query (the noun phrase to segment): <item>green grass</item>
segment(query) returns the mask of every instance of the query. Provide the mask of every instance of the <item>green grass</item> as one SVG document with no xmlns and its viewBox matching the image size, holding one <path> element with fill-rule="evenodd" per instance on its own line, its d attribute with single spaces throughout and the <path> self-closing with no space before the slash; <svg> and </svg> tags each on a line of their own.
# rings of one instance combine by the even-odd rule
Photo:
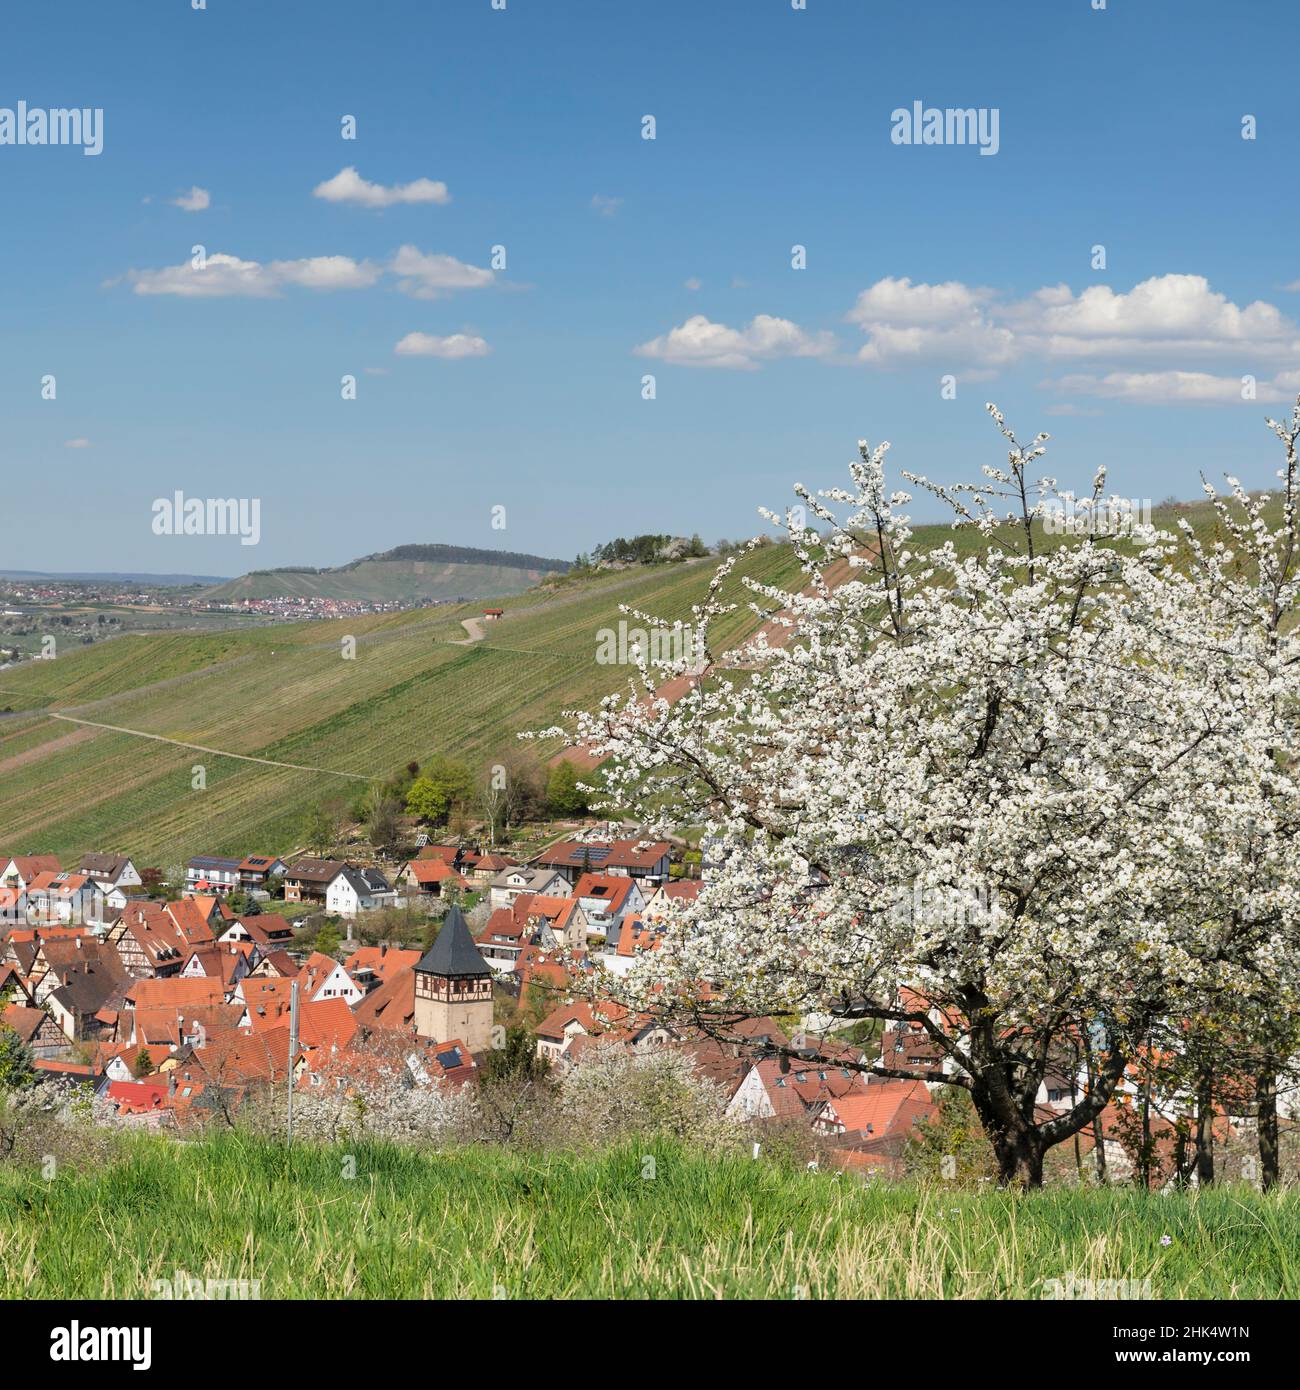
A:
<svg viewBox="0 0 1300 1390">
<path fill-rule="evenodd" d="M 259 1280 L 263 1298 L 836 1298 L 1041 1298 L 1052 1279 L 1149 1280 L 1152 1298 L 1294 1298 L 1299 1294 L 1300 1198 L 1233 1190 L 1163 1196 L 1127 1190 L 1051 1190 L 1032 1195 L 879 1185 L 742 1158 L 707 1158 L 659 1141 L 594 1157 L 467 1148 L 442 1154 L 381 1145 L 293 1148 L 231 1135 L 188 1145 L 149 1136 L 126 1140 L 120 1160 L 84 1173 L 66 1169 L 47 1182 L 36 1170 L 0 1169 L 0 1297 L 138 1298 L 179 1270 L 202 1278 Z"/>
</svg>

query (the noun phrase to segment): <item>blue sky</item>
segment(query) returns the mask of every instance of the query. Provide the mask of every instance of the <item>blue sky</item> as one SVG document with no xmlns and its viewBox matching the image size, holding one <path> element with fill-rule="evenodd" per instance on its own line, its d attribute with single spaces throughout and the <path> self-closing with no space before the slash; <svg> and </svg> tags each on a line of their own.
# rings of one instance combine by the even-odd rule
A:
<svg viewBox="0 0 1300 1390">
<path fill-rule="evenodd" d="M 783 505 L 791 483 L 838 484 L 859 437 L 892 439 L 894 464 L 950 481 L 1003 457 L 982 405 L 993 398 L 1023 436 L 1050 429 L 1049 472 L 1079 484 L 1104 460 L 1114 489 L 1132 497 L 1194 496 L 1198 469 L 1266 486 L 1277 463 L 1262 417 L 1285 412 L 1300 386 L 1300 252 L 1294 230 L 1300 127 L 1284 52 L 1294 13 L 1282 0 L 1138 0 L 899 4 L 773 0 L 510 0 L 502 12 L 485 0 L 212 0 L 198 13 L 187 0 L 83 0 L 9 9 L 0 56 L 0 107 L 103 107 L 104 151 L 0 145 L 0 392 L 1 564 L 10 568 L 231 572 L 290 563 L 334 564 L 403 542 L 438 541 L 570 556 L 618 533 L 698 531 L 708 540 L 754 533 L 757 504 Z M 262 541 L 153 535 L 151 502 L 180 489 L 188 496 L 261 498 Z M 1000 147 L 893 144 L 891 113 L 913 105 L 998 110 Z M 196 188 L 208 196 L 198 211 L 174 202 Z M 1258 400 L 1240 400 L 1242 375 L 1257 377 Z M 357 377 L 357 400 L 339 398 L 344 374 Z M 193 245 L 220 259 L 190 270 Z M 40 399 L 45 374 L 56 375 L 57 400 Z M 807 247 L 807 269 L 791 269 L 793 245 Z"/>
</svg>

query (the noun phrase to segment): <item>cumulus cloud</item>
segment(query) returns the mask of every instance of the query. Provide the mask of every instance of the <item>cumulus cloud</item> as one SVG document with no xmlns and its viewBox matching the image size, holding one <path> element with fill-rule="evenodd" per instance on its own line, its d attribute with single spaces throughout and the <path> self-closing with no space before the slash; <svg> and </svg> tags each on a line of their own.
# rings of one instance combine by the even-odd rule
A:
<svg viewBox="0 0 1300 1390">
<path fill-rule="evenodd" d="M 745 328 L 737 329 L 713 322 L 703 314 L 692 316 L 683 324 L 635 349 L 638 355 L 662 360 L 675 365 L 753 370 L 763 361 L 783 357 L 821 357 L 834 351 L 835 341 L 829 332 L 810 333 L 788 320 L 767 315 L 756 315 Z"/>
<path fill-rule="evenodd" d="M 481 288 L 494 283 L 494 271 L 462 262 L 449 255 L 425 253 L 412 245 L 402 245 L 392 259 L 389 268 L 400 278 L 398 288 L 407 294 L 420 299 L 433 299 L 460 290 Z"/>
<path fill-rule="evenodd" d="M 1010 364 L 1019 355 L 1014 331 L 993 319 L 994 292 L 953 281 L 937 284 L 914 283 L 907 277 L 886 277 L 861 292 L 845 319 L 863 329 L 868 338 L 857 358 L 868 365 L 884 367 L 939 361 L 947 365 L 969 365 L 984 372 Z"/>
<path fill-rule="evenodd" d="M 274 261 L 266 264 L 215 252 L 200 266 L 192 262 L 150 270 L 130 270 L 125 277 L 136 294 L 205 298 L 238 296 L 264 298 L 277 296 L 286 285 L 321 291 L 370 287 L 379 279 L 381 268 L 369 262 L 357 262 L 348 257 L 333 256 Z"/>
<path fill-rule="evenodd" d="M 397 355 L 434 357 L 451 360 L 486 356 L 491 351 L 488 343 L 481 337 L 459 333 L 444 337 L 440 337 L 420 332 L 410 332 L 395 345 L 394 351 Z"/>
<path fill-rule="evenodd" d="M 1153 372 L 1114 372 L 1104 375 L 1070 374 L 1046 384 L 1063 393 L 1114 399 L 1139 404 L 1199 404 L 1276 403 L 1293 399 L 1296 393 L 1294 382 L 1288 386 L 1285 379 L 1299 375 L 1285 372 L 1271 380 L 1255 382 L 1253 395 L 1243 395 L 1244 384 L 1241 376 L 1224 376 L 1194 371 L 1170 370 Z"/>
<path fill-rule="evenodd" d="M 867 335 L 857 358 L 872 367 L 894 367 L 926 362 L 980 377 L 1021 361 L 1104 362 L 1114 370 L 1071 376 L 1054 383 L 1057 389 L 1146 403 L 1221 402 L 1241 399 L 1241 370 L 1260 364 L 1274 368 L 1300 353 L 1300 328 L 1275 306 L 1259 300 L 1239 306 L 1198 275 L 1168 274 L 1149 278 L 1126 292 L 1095 284 L 1076 294 L 1066 285 L 1043 287 L 1024 300 L 1004 302 L 994 290 L 951 282 L 924 285 L 905 278 L 884 278 L 860 293 L 847 318 Z M 1260 385 L 1258 400 L 1278 401 L 1281 378 Z M 1200 364 L 1219 365 L 1218 375 Z"/>
<path fill-rule="evenodd" d="M 361 177 L 355 167 L 347 166 L 332 178 L 322 182 L 313 189 L 313 196 L 334 203 L 347 203 L 370 208 L 384 208 L 401 204 L 433 204 L 444 205 L 450 201 L 450 195 L 444 182 L 421 178 L 403 185 L 384 185 L 371 182 Z"/>
<path fill-rule="evenodd" d="M 1300 329 L 1275 306 L 1258 300 L 1242 307 L 1210 288 L 1207 278 L 1197 275 L 1169 274 L 1147 279 L 1125 293 L 1103 285 L 1093 285 L 1077 296 L 1064 285 L 1041 289 L 1028 301 L 1013 307 L 1008 318 L 1033 347 L 1055 358 L 1159 354 L 1176 350 L 1183 353 L 1217 354 L 1240 349 L 1272 355 L 1291 354 L 1300 346 Z"/>
<path fill-rule="evenodd" d="M 194 185 L 190 190 L 171 200 L 172 204 L 187 212 L 198 212 L 207 209 L 210 205 L 211 200 L 209 191 Z"/>
</svg>

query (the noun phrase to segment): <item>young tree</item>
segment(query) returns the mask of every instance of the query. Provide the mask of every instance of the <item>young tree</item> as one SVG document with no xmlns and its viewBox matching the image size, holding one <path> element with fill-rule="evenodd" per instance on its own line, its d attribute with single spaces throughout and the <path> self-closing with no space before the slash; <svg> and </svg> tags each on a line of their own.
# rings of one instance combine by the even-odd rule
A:
<svg viewBox="0 0 1300 1390">
<path fill-rule="evenodd" d="M 339 828 L 337 819 L 323 803 L 316 803 L 305 816 L 301 832 L 304 843 L 317 855 L 322 855 L 328 852 L 337 840 Z"/>
<path fill-rule="evenodd" d="M 445 820 L 454 806 L 470 800 L 474 792 L 473 778 L 463 764 L 440 755 L 430 763 L 422 775 L 412 783 L 406 794 L 406 810 L 429 824 L 438 824 Z"/>
<path fill-rule="evenodd" d="M 387 850 L 397 843 L 400 833 L 401 803 L 391 796 L 383 795 L 375 799 L 370 806 L 366 822 L 367 833 L 372 844 L 381 851 Z"/>
<path fill-rule="evenodd" d="M 562 760 L 553 767 L 548 780 L 547 799 L 550 810 L 559 815 L 572 816 L 585 814 L 588 808 L 587 794 L 579 784 L 579 775 L 573 764 L 567 760 Z"/>
<path fill-rule="evenodd" d="M 0 1098 L 7 1091 L 24 1090 L 35 1082 L 34 1055 L 15 1030 L 0 1022 Z"/>
<path fill-rule="evenodd" d="M 1100 470 L 1083 501 L 1030 474 L 1048 436 L 1023 447 L 991 406 L 1009 458 L 978 485 L 949 489 L 911 478 L 951 505 L 961 538 L 918 553 L 902 508 L 911 498 L 885 490 L 884 447 L 861 446 L 850 489 L 800 497 L 783 521 L 804 573 L 793 593 L 743 577 L 771 624 L 724 663 L 707 645 L 736 556 L 724 562 L 692 620 L 708 656 L 704 671 L 644 660 L 633 690 L 579 716 L 570 741 L 602 756 L 609 798 L 657 834 L 703 825 L 710 858 L 700 899 L 683 909 L 656 959 L 600 986 L 634 1008 L 679 1013 L 716 1030 L 740 1016 L 832 1011 L 918 1026 L 945 1057 L 951 1083 L 968 1091 L 1004 1183 L 1041 1184 L 1044 1153 L 1096 1121 L 1152 1027 L 1240 989 L 1295 998 L 1287 949 L 1300 856 L 1271 854 L 1260 826 L 1300 827 L 1300 805 L 1286 761 L 1297 751 L 1294 644 L 1235 612 L 1252 598 L 1230 578 L 1230 555 L 1208 553 L 1203 574 L 1176 569 L 1177 542 L 1131 516 L 1119 536 L 1085 525 L 1047 542 L 1045 519 L 1054 508 L 1122 516 Z M 1082 1038 L 1092 1059 L 1070 1109 L 1044 1117 L 1034 1101 L 1059 1049 Z M 672 676 L 691 678 L 675 704 L 652 696 Z M 879 1075 L 926 1079 L 892 1058 L 870 1068 Z M 1293 581 L 1276 586 L 1282 612 L 1294 611 Z M 821 536 L 804 522 L 809 513 L 830 528 Z"/>
</svg>

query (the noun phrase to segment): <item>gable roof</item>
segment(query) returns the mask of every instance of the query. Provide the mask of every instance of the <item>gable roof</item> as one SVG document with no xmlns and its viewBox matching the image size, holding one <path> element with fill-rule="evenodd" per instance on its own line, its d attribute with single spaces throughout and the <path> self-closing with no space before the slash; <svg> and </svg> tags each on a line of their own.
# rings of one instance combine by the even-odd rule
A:
<svg viewBox="0 0 1300 1390">
<path fill-rule="evenodd" d="M 354 1016 L 361 1027 L 383 1029 L 402 1032 L 412 1032 L 414 1016 L 414 966 L 406 966 L 392 974 L 373 990 L 355 1007 Z"/>
<path fill-rule="evenodd" d="M 610 876 L 593 873 L 584 873 L 577 879 L 572 896 L 576 899 L 592 899 L 608 906 L 610 910 L 616 912 L 622 909 L 628 897 L 636 886 L 636 881 L 630 877 Z"/>
<path fill-rule="evenodd" d="M 344 970 L 352 977 L 367 969 L 384 982 L 400 970 L 414 965 L 419 961 L 421 954 L 419 950 L 382 946 L 360 946 L 344 961 Z"/>
<path fill-rule="evenodd" d="M 414 968 L 422 973 L 444 976 L 489 976 L 492 971 L 477 949 L 459 906 L 453 904 L 436 939 Z"/>
<path fill-rule="evenodd" d="M 42 872 L 60 873 L 61 867 L 57 856 L 50 854 L 42 855 L 18 855 L 0 862 L 0 870 L 12 862 L 23 881 L 27 882 Z"/>
<path fill-rule="evenodd" d="M 411 860 L 406 867 L 406 872 L 419 884 L 439 884 L 445 881 L 452 881 L 457 887 L 468 888 L 467 882 L 450 865 L 447 861 L 441 858 L 430 857 Z"/>
<path fill-rule="evenodd" d="M 934 1115 L 937 1111 L 924 1082 L 873 1078 L 863 1089 L 827 1098 L 821 1117 L 828 1122 L 841 1124 L 847 1133 L 882 1138 L 893 1134 L 900 1129 L 908 1130 L 921 1119 Z"/>
<path fill-rule="evenodd" d="M 383 874 L 377 869 L 364 867 L 358 868 L 346 864 L 329 880 L 329 887 L 342 876 L 359 898 L 392 891 L 391 886 Z"/>
<path fill-rule="evenodd" d="M 331 882 L 346 865 L 343 861 L 326 860 L 317 858 L 304 858 L 286 867 L 286 879 L 318 884 L 324 886 Z"/>
<path fill-rule="evenodd" d="M 102 875 L 115 879 L 132 863 L 127 855 L 89 852 L 83 855 L 78 866 L 80 872 L 86 873 L 97 877 Z"/>
<path fill-rule="evenodd" d="M 12 1004 L 0 1012 L 0 1027 L 7 1027 L 17 1033 L 24 1043 L 30 1043 L 49 1016 L 42 1009 L 32 1008 L 17 1004 Z"/>
<path fill-rule="evenodd" d="M 662 841 L 622 839 L 618 840 L 585 840 L 574 838 L 555 843 L 537 856 L 533 862 L 540 865 L 582 868 L 585 864 L 590 871 L 598 871 L 610 867 L 652 869 L 671 852 L 670 843 Z"/>
</svg>

